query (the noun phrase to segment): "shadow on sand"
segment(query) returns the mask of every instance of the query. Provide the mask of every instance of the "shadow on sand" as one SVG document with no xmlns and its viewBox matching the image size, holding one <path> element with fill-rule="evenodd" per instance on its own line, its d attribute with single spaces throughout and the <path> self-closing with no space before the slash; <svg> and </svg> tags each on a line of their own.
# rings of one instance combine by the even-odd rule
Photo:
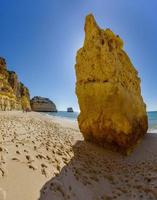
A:
<svg viewBox="0 0 157 200">
<path fill-rule="evenodd" d="M 41 188 L 40 192 L 40 196 L 39 200 L 90 200 L 129 199 L 157 199 L 157 187 L 154 186 L 157 185 L 157 179 L 151 177 L 157 177 L 157 169 L 155 172 L 155 166 L 157 166 L 157 145 L 157 134 L 149 134 L 149 136 L 146 136 L 143 141 L 132 154 L 128 157 L 123 156 L 115 152 L 110 152 L 112 151 L 100 148 L 95 145 L 83 141 L 79 141 L 73 146 L 74 156 L 67 165 L 63 167 L 59 174 L 51 179 Z M 152 155 L 152 151 L 154 152 Z"/>
</svg>

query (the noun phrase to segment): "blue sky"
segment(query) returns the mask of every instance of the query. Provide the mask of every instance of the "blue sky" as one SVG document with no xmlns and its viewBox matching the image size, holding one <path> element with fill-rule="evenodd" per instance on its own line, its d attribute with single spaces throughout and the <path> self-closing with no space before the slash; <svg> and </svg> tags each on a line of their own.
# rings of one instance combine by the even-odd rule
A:
<svg viewBox="0 0 157 200">
<path fill-rule="evenodd" d="M 39 95 L 51 98 L 56 103 L 58 110 L 64 110 L 71 105 L 75 110 L 79 110 L 75 93 L 75 73 L 74 68 L 76 52 L 83 44 L 84 36 L 84 22 L 85 16 L 89 13 L 93 13 L 99 26 L 112 29 L 116 34 L 120 35 L 124 42 L 124 48 L 128 54 L 138 71 L 142 81 L 141 85 L 142 89 L 142 94 L 147 105 L 147 110 L 157 110 L 157 22 L 156 18 L 157 6 L 156 0 L 148 0 L 150 1 L 141 0 L 74 0 L 0 0 L 0 56 L 5 57 L 7 61 L 8 68 L 17 72 L 20 79 L 30 90 L 31 96 Z"/>
</svg>

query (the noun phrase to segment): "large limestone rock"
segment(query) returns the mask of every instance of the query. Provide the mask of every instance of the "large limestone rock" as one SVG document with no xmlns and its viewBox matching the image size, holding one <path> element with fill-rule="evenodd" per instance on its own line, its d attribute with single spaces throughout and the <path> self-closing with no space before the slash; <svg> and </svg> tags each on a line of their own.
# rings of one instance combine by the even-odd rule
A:
<svg viewBox="0 0 157 200">
<path fill-rule="evenodd" d="M 33 111 L 40 112 L 57 112 L 56 105 L 49 99 L 44 97 L 36 96 L 32 98 L 31 101 L 31 107 Z"/>
<path fill-rule="evenodd" d="M 140 85 L 140 78 L 138 77 L 138 73 L 132 64 L 129 58 L 123 49 L 123 42 L 119 36 L 114 34 L 111 30 L 108 29 L 104 30 L 99 28 L 95 21 L 93 15 L 89 15 L 86 17 L 85 28 L 85 40 L 82 48 L 78 50 L 76 60 L 76 66 L 75 64 L 77 82 L 76 83 L 76 92 L 80 108 L 80 114 L 78 118 L 79 127 L 85 139 L 91 141 L 104 145 L 104 144 L 108 143 L 124 151 L 130 151 L 139 141 L 147 131 L 148 126 L 146 110 L 146 106 L 142 99 Z"/>
<path fill-rule="evenodd" d="M 24 109 L 30 109 L 30 101 L 29 90 L 20 82 L 19 81 L 17 76 L 15 72 L 7 70 L 6 63 L 5 59 L 0 57 L 0 110 L 19 110 L 23 108 Z"/>
</svg>

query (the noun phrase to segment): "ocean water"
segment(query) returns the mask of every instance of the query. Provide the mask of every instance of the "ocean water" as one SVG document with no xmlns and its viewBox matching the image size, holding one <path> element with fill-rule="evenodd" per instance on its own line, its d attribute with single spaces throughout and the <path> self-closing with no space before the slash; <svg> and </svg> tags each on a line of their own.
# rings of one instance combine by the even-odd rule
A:
<svg viewBox="0 0 157 200">
<path fill-rule="evenodd" d="M 63 111 L 59 111 L 57 112 L 49 112 L 46 114 L 53 116 L 67 118 L 72 120 L 76 120 L 79 113 L 77 112 L 71 112 Z"/>
<path fill-rule="evenodd" d="M 149 128 L 148 132 L 152 132 L 157 133 L 157 111 L 153 111 L 155 112 L 149 112 L 147 113 L 148 115 Z M 77 112 L 71 112 L 61 111 L 57 111 L 59 112 L 46 113 L 52 116 L 54 116 L 66 118 L 73 120 L 76 120 L 79 113 Z"/>
<path fill-rule="evenodd" d="M 154 112 L 148 112 L 148 118 L 149 128 L 148 132 L 152 132 L 157 133 L 157 111 L 152 111 Z"/>
</svg>

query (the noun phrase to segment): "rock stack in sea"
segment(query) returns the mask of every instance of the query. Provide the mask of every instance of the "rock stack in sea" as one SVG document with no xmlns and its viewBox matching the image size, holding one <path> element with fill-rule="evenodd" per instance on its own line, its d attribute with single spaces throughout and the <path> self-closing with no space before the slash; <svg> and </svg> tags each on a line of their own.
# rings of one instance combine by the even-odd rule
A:
<svg viewBox="0 0 157 200">
<path fill-rule="evenodd" d="M 67 110 L 67 112 L 74 112 L 72 107 L 68 107 Z"/>
<path fill-rule="evenodd" d="M 0 57 L 0 110 L 16 110 L 27 109 L 31 109 L 30 106 L 30 97 L 28 88 L 25 87 L 24 84 L 19 81 L 17 76 L 15 72 L 7 70 L 5 58 Z"/>
<path fill-rule="evenodd" d="M 56 105 L 52 102 L 54 101 L 52 101 L 48 98 L 37 96 L 36 96 L 32 98 L 31 101 L 31 107 L 33 111 L 40 112 L 57 112 L 57 110 Z"/>
<path fill-rule="evenodd" d="M 135 145 L 140 141 L 142 137 L 146 134 L 148 126 L 146 110 L 146 106 L 141 95 L 140 80 L 138 73 L 134 67 L 125 51 L 123 49 L 123 42 L 121 38 L 113 33 L 110 29 L 102 30 L 96 23 L 94 18 L 91 14 L 86 17 L 85 26 L 85 40 L 82 48 L 78 50 L 76 60 L 76 66 L 75 64 L 77 82 L 76 83 L 76 92 L 80 108 L 80 114 L 78 118 L 79 127 L 83 135 L 86 140 L 101 144 L 101 145 L 110 144 L 115 147 L 124 152 L 130 152 Z"/>
</svg>

